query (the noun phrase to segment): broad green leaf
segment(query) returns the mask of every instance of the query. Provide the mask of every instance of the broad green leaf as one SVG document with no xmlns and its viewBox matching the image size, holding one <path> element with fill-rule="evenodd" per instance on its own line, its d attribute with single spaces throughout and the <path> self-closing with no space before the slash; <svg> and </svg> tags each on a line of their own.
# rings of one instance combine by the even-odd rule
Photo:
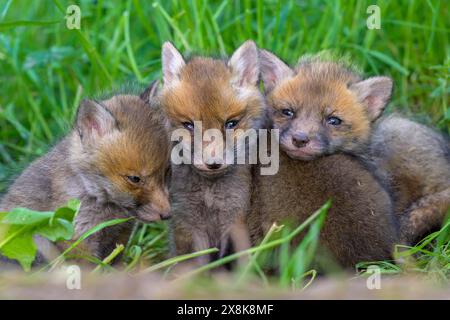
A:
<svg viewBox="0 0 450 320">
<path fill-rule="evenodd" d="M 71 209 L 77 212 L 79 210 L 81 203 L 81 201 L 77 199 L 71 199 L 67 202 L 66 207 Z"/>
<path fill-rule="evenodd" d="M 21 235 L 13 238 L 2 246 L 0 250 L 1 253 L 8 258 L 11 259 L 17 260 L 25 271 L 29 271 L 34 260 L 36 255 L 37 249 L 33 239 L 33 234 L 28 230 L 25 232 L 20 232 L 21 229 L 27 229 L 22 226 L 12 226 L 9 231 L 10 234 L 17 233 Z"/>
<path fill-rule="evenodd" d="M 6 224 L 2 225 L 2 233 L 0 239 L 0 250 L 11 241 L 17 237 L 21 236 L 30 229 L 30 227 L 26 225 L 9 225 Z"/>
<path fill-rule="evenodd" d="M 51 218 L 54 212 L 44 212 L 36 211 L 25 208 L 15 208 L 5 215 L 1 222 L 10 224 L 19 225 L 35 225 L 43 222 Z"/>
<path fill-rule="evenodd" d="M 2 241 L 2 239 L 5 239 L 7 232 L 10 227 L 10 225 L 0 223 L 0 244 Z"/>
<path fill-rule="evenodd" d="M 56 218 L 51 225 L 44 225 L 37 228 L 35 232 L 40 235 L 52 241 L 70 240 L 73 236 L 74 230 L 72 223 L 64 219 L 60 218 Z"/>
<path fill-rule="evenodd" d="M 0 215 L 0 252 L 8 258 L 17 260 L 21 264 L 25 271 L 29 270 L 37 252 L 36 245 L 33 239 L 33 235 L 38 234 L 52 241 L 70 240 L 74 234 L 73 220 L 79 209 L 81 203 L 77 200 L 70 200 L 66 205 L 58 209 L 54 212 L 41 212 L 19 207 L 8 212 L 1 212 Z"/>
<path fill-rule="evenodd" d="M 75 202 L 69 201 L 66 206 L 58 208 L 53 215 L 50 220 L 50 225 L 52 225 L 54 220 L 58 218 L 61 218 L 66 220 L 72 223 L 79 209 L 80 203 L 79 201 Z"/>
</svg>

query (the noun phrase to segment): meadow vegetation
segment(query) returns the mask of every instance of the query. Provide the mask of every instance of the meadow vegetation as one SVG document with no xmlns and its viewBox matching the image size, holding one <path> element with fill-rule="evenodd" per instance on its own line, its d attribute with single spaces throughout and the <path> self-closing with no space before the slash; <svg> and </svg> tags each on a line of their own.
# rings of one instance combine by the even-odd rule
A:
<svg viewBox="0 0 450 320">
<path fill-rule="evenodd" d="M 352 0 L 318 1 L 229 0 L 225 1 L 153 1 L 131 0 L 124 1 L 78 0 L 82 15 L 81 30 L 70 30 L 66 27 L 65 10 L 74 1 L 56 0 L 50 1 L 4 0 L 0 4 L 0 192 L 4 191 L 10 179 L 32 160 L 41 155 L 70 129 L 77 108 L 82 98 L 94 96 L 121 86 L 125 83 L 143 87 L 161 76 L 160 50 L 163 41 L 171 40 L 181 52 L 226 56 L 246 40 L 253 39 L 261 47 L 271 50 L 293 65 L 301 55 L 324 51 L 343 56 L 359 66 L 368 75 L 389 75 L 395 80 L 395 90 L 389 110 L 403 112 L 446 133 L 450 133 L 450 110 L 448 106 L 450 58 L 449 54 L 450 12 L 449 3 L 443 0 L 367 1 Z M 309 285 L 321 263 L 316 259 L 318 235 L 329 203 L 305 224 L 291 228 L 274 228 L 260 246 L 250 249 L 248 263 L 235 274 L 236 279 L 256 278 L 266 285 L 275 283 L 283 287 L 302 288 Z M 441 230 L 430 235 L 413 248 L 399 248 L 399 264 L 392 261 L 377 262 L 384 272 L 394 274 L 419 273 L 445 283 L 450 281 L 450 221 Z M 152 225 L 137 224 L 127 246 L 112 254 L 124 253 L 119 266 L 129 271 L 170 271 L 174 263 L 192 256 L 166 260 L 167 247 L 167 228 L 163 223 Z M 381 30 L 369 30 L 366 25 L 367 9 L 374 2 L 381 8 Z M 293 236 L 304 229 L 309 231 L 299 246 L 293 248 L 288 245 Z M 191 274 L 201 274 L 238 257 L 234 256 L 196 270 Z M 99 270 L 113 269 L 108 264 L 97 261 Z M 264 270 L 278 268 L 277 276 L 269 276 Z M 356 271 L 363 270 L 372 262 L 364 262 L 357 266 Z M 335 267 L 324 272 L 336 273 Z M 269 261 L 276 261 L 276 265 L 267 265 Z"/>
</svg>

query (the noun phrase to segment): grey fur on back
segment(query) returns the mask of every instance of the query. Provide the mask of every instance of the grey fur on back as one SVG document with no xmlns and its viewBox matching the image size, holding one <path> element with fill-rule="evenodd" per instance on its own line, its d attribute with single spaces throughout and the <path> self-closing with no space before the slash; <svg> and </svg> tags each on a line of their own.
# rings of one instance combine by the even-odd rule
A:
<svg viewBox="0 0 450 320">
<path fill-rule="evenodd" d="M 403 237 L 406 242 L 411 242 L 423 236 L 432 229 L 439 227 L 450 204 L 450 142 L 445 136 L 426 126 L 397 114 L 381 117 L 374 125 L 369 146 L 369 153 L 376 167 L 385 174 L 392 188 L 396 206 L 396 211 L 400 216 Z"/>
<path fill-rule="evenodd" d="M 400 162 L 395 164 L 399 167 L 409 167 L 415 174 L 419 174 L 423 183 L 423 187 L 427 191 L 431 191 L 437 186 L 441 186 L 450 185 L 450 145 L 448 139 L 434 130 L 426 126 L 395 113 L 390 115 L 383 117 L 376 122 L 371 136 L 370 147 L 370 153 L 377 164 L 382 167 L 394 156 Z M 442 170 L 435 170 L 436 167 L 442 168 Z M 414 162 L 410 161 L 414 158 Z"/>
</svg>

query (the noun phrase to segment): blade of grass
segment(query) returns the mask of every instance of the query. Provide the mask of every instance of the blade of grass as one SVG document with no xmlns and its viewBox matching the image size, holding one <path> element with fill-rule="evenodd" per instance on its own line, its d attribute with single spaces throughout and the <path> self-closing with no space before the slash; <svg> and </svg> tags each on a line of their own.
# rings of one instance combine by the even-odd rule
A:
<svg viewBox="0 0 450 320">
<path fill-rule="evenodd" d="M 194 276 L 226 264 L 231 262 L 237 259 L 242 256 L 252 254 L 261 251 L 273 248 L 279 246 L 284 243 L 289 242 L 296 236 L 301 232 L 320 215 L 326 213 L 331 205 L 331 201 L 329 201 L 317 211 L 310 216 L 298 227 L 285 237 L 268 242 L 265 244 L 256 246 L 246 250 L 235 253 L 205 265 L 187 273 L 178 278 L 181 279 Z"/>
<path fill-rule="evenodd" d="M 63 261 L 66 255 L 74 249 L 83 241 L 95 233 L 105 228 L 126 222 L 132 219 L 133 218 L 124 218 L 120 219 L 115 219 L 106 221 L 95 226 L 87 231 L 83 234 L 66 249 L 61 255 L 57 257 L 46 266 L 42 269 L 48 268 L 46 267 L 50 266 L 50 270 L 53 270 L 57 265 Z"/>
<path fill-rule="evenodd" d="M 153 272 L 170 266 L 178 263 L 181 262 L 193 259 L 201 256 L 206 255 L 220 251 L 216 248 L 212 248 L 208 249 L 192 253 L 174 257 L 157 264 L 142 271 L 145 273 Z"/>
<path fill-rule="evenodd" d="M 120 243 L 104 260 L 103 258 L 102 264 L 97 265 L 95 269 L 91 272 L 95 273 L 97 273 L 105 266 L 103 265 L 108 265 L 123 251 L 125 247 L 121 244 Z"/>
</svg>

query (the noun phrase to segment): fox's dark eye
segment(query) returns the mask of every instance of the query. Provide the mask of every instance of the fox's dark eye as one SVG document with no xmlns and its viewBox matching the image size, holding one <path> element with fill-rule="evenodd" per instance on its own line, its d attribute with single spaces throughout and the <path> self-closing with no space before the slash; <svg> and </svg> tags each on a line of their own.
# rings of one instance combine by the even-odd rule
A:
<svg viewBox="0 0 450 320">
<path fill-rule="evenodd" d="M 182 125 L 187 129 L 191 131 L 194 130 L 194 124 L 191 122 L 183 122 Z"/>
<path fill-rule="evenodd" d="M 136 184 L 141 182 L 141 178 L 137 176 L 127 176 L 127 179 L 132 183 Z"/>
<path fill-rule="evenodd" d="M 294 112 L 290 109 L 282 109 L 281 112 L 283 115 L 290 118 L 294 116 Z"/>
<path fill-rule="evenodd" d="M 225 129 L 232 129 L 236 127 L 239 121 L 237 120 L 230 120 L 226 122 L 225 125 Z"/>
<path fill-rule="evenodd" d="M 326 122 L 331 125 L 336 126 L 340 125 L 342 122 L 343 121 L 339 118 L 334 116 L 331 116 L 326 119 Z"/>
</svg>

